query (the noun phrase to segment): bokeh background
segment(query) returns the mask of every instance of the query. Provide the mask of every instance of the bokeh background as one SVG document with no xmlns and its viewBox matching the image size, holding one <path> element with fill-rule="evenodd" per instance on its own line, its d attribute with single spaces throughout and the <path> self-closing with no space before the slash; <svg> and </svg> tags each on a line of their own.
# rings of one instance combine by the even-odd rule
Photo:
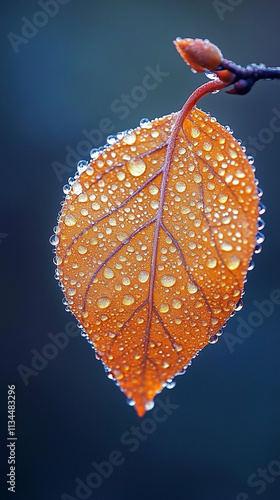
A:
<svg viewBox="0 0 280 500">
<path fill-rule="evenodd" d="M 172 41 L 176 36 L 208 38 L 219 45 L 226 57 L 244 65 L 253 62 L 280 65 L 279 34 L 280 3 L 271 0 L 211 1 L 168 0 L 116 1 L 66 0 L 52 3 L 52 17 L 38 15 L 46 1 L 15 1 L 2 3 L 0 16 L 2 58 L 1 85 L 1 169 L 0 270 L 2 316 L 1 325 L 1 461 L 1 499 L 11 498 L 6 486 L 7 460 L 7 383 L 16 385 L 16 499 L 43 500 L 86 498 L 101 500 L 162 499 L 218 500 L 279 499 L 280 475 L 280 304 L 266 305 L 268 314 L 258 312 L 256 304 L 276 297 L 280 284 L 279 192 L 280 82 L 259 82 L 248 96 L 229 96 L 224 92 L 205 98 L 199 105 L 233 130 L 249 147 L 253 137 L 257 142 L 254 153 L 258 177 L 264 193 L 263 201 L 267 207 L 264 250 L 254 258 L 256 266 L 249 274 L 243 310 L 228 322 L 226 332 L 216 345 L 207 347 L 170 392 L 166 388 L 157 399 L 178 405 L 163 422 L 155 424 L 149 412 L 142 422 L 126 403 L 124 396 L 106 376 L 88 343 L 78 334 L 39 371 L 28 374 L 26 386 L 17 368 L 22 365 L 31 370 L 32 348 L 40 353 L 50 341 L 49 333 L 65 332 L 66 325 L 75 320 L 62 304 L 62 294 L 55 280 L 52 249 L 48 241 L 63 197 L 62 186 L 75 171 L 76 158 L 88 158 L 83 130 L 99 129 L 99 147 L 106 141 L 106 134 L 100 130 L 101 119 L 111 119 L 112 134 L 137 125 L 142 117 L 155 118 L 179 109 L 192 91 L 205 80 L 205 75 L 193 75 L 176 53 Z M 123 116 L 111 104 L 143 83 L 147 65 L 154 70 L 158 64 L 166 76 Z M 119 451 L 124 460 L 98 488 L 76 492 L 76 477 L 84 481 L 95 470 L 91 464 L 107 461 L 113 449 Z M 129 451 L 132 446 L 121 442 L 123 434 L 131 436 L 131 427 L 143 425 L 145 438 L 134 452 Z M 240 336 L 240 321 L 256 325 Z M 42 26 L 37 30 L 23 25 L 35 19 Z M 266 469 L 268 476 L 259 481 L 259 468 Z M 66 159 L 67 151 L 76 152 L 76 157 Z"/>
</svg>

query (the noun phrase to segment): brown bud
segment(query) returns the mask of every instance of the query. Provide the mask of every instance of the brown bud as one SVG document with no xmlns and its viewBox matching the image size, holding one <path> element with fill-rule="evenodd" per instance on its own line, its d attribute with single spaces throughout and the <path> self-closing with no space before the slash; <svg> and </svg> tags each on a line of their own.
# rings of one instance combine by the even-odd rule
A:
<svg viewBox="0 0 280 500">
<path fill-rule="evenodd" d="M 203 72 L 207 70 L 211 71 L 216 69 L 221 62 L 222 58 L 222 54 L 219 48 L 208 40 L 186 38 L 184 39 L 178 39 L 174 41 L 175 46 L 179 53 L 186 63 L 190 65 L 195 71 L 199 72 Z"/>
</svg>

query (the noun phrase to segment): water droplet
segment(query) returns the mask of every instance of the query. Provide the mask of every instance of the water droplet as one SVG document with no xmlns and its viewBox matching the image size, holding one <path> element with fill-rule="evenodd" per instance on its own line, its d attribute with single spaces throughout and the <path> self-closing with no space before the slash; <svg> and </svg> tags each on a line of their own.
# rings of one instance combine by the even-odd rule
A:
<svg viewBox="0 0 280 500">
<path fill-rule="evenodd" d="M 140 127 L 145 128 L 150 128 L 149 125 L 151 125 L 150 122 L 150 120 L 146 118 L 142 118 L 140 121 Z"/>
<path fill-rule="evenodd" d="M 231 251 L 233 248 L 231 244 L 227 242 L 223 242 L 221 245 L 221 249 L 225 251 Z"/>
<path fill-rule="evenodd" d="M 154 408 L 154 401 L 147 401 L 149 402 L 145 403 L 145 407 L 146 411 L 148 411 Z"/>
<path fill-rule="evenodd" d="M 73 226 L 77 223 L 77 219 L 72 215 L 71 214 L 67 214 L 65 217 L 64 221 L 67 226 Z"/>
<path fill-rule="evenodd" d="M 57 246 L 59 242 L 59 237 L 56 235 L 52 235 L 49 239 L 50 244 L 54 246 Z"/>
<path fill-rule="evenodd" d="M 155 195 L 157 194 L 159 190 L 157 186 L 155 185 L 151 185 L 150 184 L 149 189 L 150 194 Z"/>
<path fill-rule="evenodd" d="M 226 265 L 230 270 L 234 270 L 238 268 L 240 264 L 240 260 L 237 256 L 233 256 L 226 260 Z"/>
<path fill-rule="evenodd" d="M 105 268 L 103 272 L 104 277 L 108 279 L 112 279 L 114 276 L 114 271 L 110 268 Z"/>
<path fill-rule="evenodd" d="M 254 252 L 255 254 L 259 254 L 262 250 L 262 246 L 259 244 L 258 243 L 255 247 Z"/>
<path fill-rule="evenodd" d="M 93 202 L 92 205 L 91 204 L 93 210 L 99 210 L 100 208 L 100 204 L 97 202 Z"/>
<path fill-rule="evenodd" d="M 258 220 L 258 230 L 260 230 L 264 229 L 265 225 L 265 223 L 260 217 Z"/>
<path fill-rule="evenodd" d="M 202 147 L 204 147 L 202 148 L 206 151 L 210 151 L 212 148 L 212 144 L 208 142 L 204 142 Z"/>
<path fill-rule="evenodd" d="M 118 140 L 116 136 L 112 135 L 109 135 L 107 138 L 107 144 L 111 145 L 114 144 Z"/>
<path fill-rule="evenodd" d="M 259 244 L 263 243 L 265 239 L 265 237 L 263 233 L 259 232 L 258 231 L 256 238 L 256 243 Z"/>
<path fill-rule="evenodd" d="M 219 337 L 215 334 L 213 335 L 211 335 L 209 341 L 210 344 L 214 344 L 218 341 Z"/>
<path fill-rule="evenodd" d="M 166 303 L 162 304 L 161 303 L 159 310 L 161 313 L 165 313 L 168 312 L 169 308 L 168 304 L 164 304 Z"/>
<path fill-rule="evenodd" d="M 78 249 L 79 254 L 80 254 L 82 255 L 87 253 L 87 248 L 83 246 L 79 246 Z"/>
<path fill-rule="evenodd" d="M 219 202 L 224 204 L 228 199 L 228 196 L 224 194 L 220 194 L 218 197 L 218 200 Z"/>
<path fill-rule="evenodd" d="M 202 181 L 202 176 L 199 174 L 194 174 L 194 179 L 195 183 L 201 183 Z"/>
<path fill-rule="evenodd" d="M 187 289 L 190 294 L 195 294 L 197 292 L 198 288 L 194 283 L 188 283 L 187 285 Z"/>
<path fill-rule="evenodd" d="M 193 127 L 192 129 L 191 127 L 191 135 L 194 139 L 195 138 L 199 137 L 200 133 L 199 129 L 197 127 Z"/>
<path fill-rule="evenodd" d="M 183 193 L 186 189 L 186 185 L 185 182 L 179 181 L 177 183 L 176 181 L 175 188 L 176 190 L 181 193 L 182 191 Z"/>
<path fill-rule="evenodd" d="M 123 305 L 132 305 L 135 301 L 134 297 L 130 295 L 124 295 L 123 299 L 122 301 Z"/>
<path fill-rule="evenodd" d="M 134 159 L 136 160 L 132 160 L 127 163 L 127 167 L 129 171 L 134 177 L 138 177 L 142 175 L 145 171 L 146 169 L 146 165 L 144 161 L 140 159 Z"/>
<path fill-rule="evenodd" d="M 149 277 L 149 273 L 145 271 L 140 271 L 138 275 L 138 280 L 142 283 L 144 283 L 148 281 Z"/>
<path fill-rule="evenodd" d="M 118 171 L 120 172 L 116 172 L 118 173 L 116 174 L 119 181 L 121 181 L 125 179 L 125 172 L 121 171 Z"/>
<path fill-rule="evenodd" d="M 78 195 L 82 193 L 82 186 L 79 182 L 75 181 L 72 185 L 72 189 L 74 194 Z"/>
<path fill-rule="evenodd" d="M 70 288 L 67 290 L 67 294 L 70 296 L 74 296 L 76 293 L 76 289 Z"/>
<path fill-rule="evenodd" d="M 128 145 L 133 145 L 135 143 L 136 139 L 136 134 L 134 132 L 130 132 L 132 133 L 128 133 L 123 139 L 123 142 Z"/>
<path fill-rule="evenodd" d="M 164 287 L 171 287 L 175 284 L 176 280 L 176 278 L 172 275 L 163 275 L 161 278 L 161 282 Z"/>
<path fill-rule="evenodd" d="M 236 305 L 235 307 L 235 311 L 240 311 L 243 307 L 243 303 L 242 299 L 239 299 L 239 300 Z"/>
<path fill-rule="evenodd" d="M 266 210 L 266 206 L 261 202 L 259 204 L 259 214 L 262 215 L 264 214 Z"/>
<path fill-rule="evenodd" d="M 210 257 L 212 258 L 208 258 L 208 260 L 206 262 L 206 266 L 211 269 L 215 268 L 217 264 L 217 259 L 213 257 L 214 258 Z"/>
<path fill-rule="evenodd" d="M 156 130 L 155 130 L 151 132 L 151 136 L 154 138 L 157 138 L 159 136 L 159 132 Z"/>
<path fill-rule="evenodd" d="M 67 195 L 70 191 L 71 190 L 71 186 L 68 184 L 67 184 L 63 186 L 63 193 Z"/>
<path fill-rule="evenodd" d="M 121 242 L 125 241 L 130 236 L 125 232 L 119 232 L 117 235 L 117 239 Z"/>
<path fill-rule="evenodd" d="M 78 173 L 80 176 L 86 169 L 88 165 L 88 161 L 86 160 L 81 160 L 77 163 L 77 167 Z"/>
<path fill-rule="evenodd" d="M 173 299 L 172 303 L 172 307 L 175 309 L 180 309 L 182 306 L 182 302 L 178 299 Z"/>
<path fill-rule="evenodd" d="M 126 286 L 130 285 L 131 281 L 129 277 L 123 277 L 122 280 L 122 284 L 124 284 Z"/>
<path fill-rule="evenodd" d="M 133 399 L 129 398 L 128 397 L 126 401 L 129 406 L 135 406 L 135 401 Z"/>
<path fill-rule="evenodd" d="M 111 302 L 111 300 L 107 297 L 101 297 L 101 298 L 97 300 L 97 306 L 101 309 L 103 309 L 109 307 L 109 306 Z"/>
<path fill-rule="evenodd" d="M 175 387 L 176 383 L 175 380 L 171 380 L 173 381 L 167 381 L 166 386 L 167 389 L 171 389 Z"/>
<path fill-rule="evenodd" d="M 93 148 L 92 150 L 91 148 L 90 155 L 91 159 L 94 160 L 99 156 L 99 150 L 97 148 Z"/>
<path fill-rule="evenodd" d="M 151 208 L 157 210 L 159 205 L 159 202 L 156 200 L 152 200 L 150 203 Z"/>
</svg>

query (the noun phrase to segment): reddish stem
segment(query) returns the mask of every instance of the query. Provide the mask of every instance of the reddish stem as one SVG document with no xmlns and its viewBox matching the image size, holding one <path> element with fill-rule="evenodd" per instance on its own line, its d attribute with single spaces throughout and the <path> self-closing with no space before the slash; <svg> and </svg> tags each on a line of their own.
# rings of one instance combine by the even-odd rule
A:
<svg viewBox="0 0 280 500">
<path fill-rule="evenodd" d="M 172 129 L 168 142 L 164 165 L 163 166 L 163 173 L 160 192 L 159 205 L 156 216 L 150 269 L 151 269 L 149 286 L 148 303 L 148 315 L 145 333 L 145 341 L 144 348 L 145 352 L 144 359 L 146 359 L 147 349 L 148 349 L 150 326 L 151 326 L 153 309 L 153 298 L 155 279 L 158 247 L 160 227 L 162 222 L 163 208 L 171 163 L 177 137 L 185 119 L 200 98 L 201 98 L 207 94 L 227 87 L 230 83 L 219 80 L 215 80 L 206 83 L 201 86 L 192 93 L 180 111 Z"/>
</svg>

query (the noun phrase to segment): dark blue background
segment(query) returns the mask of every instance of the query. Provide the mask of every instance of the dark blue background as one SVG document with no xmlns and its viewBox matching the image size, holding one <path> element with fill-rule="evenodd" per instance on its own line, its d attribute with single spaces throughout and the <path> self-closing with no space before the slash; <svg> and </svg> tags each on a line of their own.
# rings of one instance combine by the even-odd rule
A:
<svg viewBox="0 0 280 500">
<path fill-rule="evenodd" d="M 169 395 L 171 403 L 178 406 L 165 421 L 157 424 L 137 418 L 135 411 L 126 404 L 124 396 L 106 376 L 89 345 L 81 336 L 71 338 L 68 345 L 36 375 L 30 376 L 26 387 L 18 372 L 19 364 L 31 368 L 32 348 L 41 353 L 49 340 L 48 334 L 62 332 L 73 319 L 61 303 L 62 295 L 53 277 L 52 250 L 48 242 L 62 199 L 62 187 L 74 169 L 59 180 L 54 169 L 54 161 L 66 165 L 66 147 L 77 149 L 84 137 L 82 131 L 98 128 L 102 118 L 110 118 L 115 132 L 137 126 L 142 117 L 153 118 L 180 109 L 189 94 L 205 79 L 204 75 L 193 75 L 176 53 L 172 41 L 176 36 L 208 38 L 219 45 L 226 57 L 244 65 L 250 62 L 263 62 L 270 66 L 280 64 L 279 35 L 280 4 L 271 0 L 219 1 L 221 10 L 217 12 L 217 2 L 178 0 L 109 1 L 70 0 L 25 44 L 20 44 L 16 54 L 7 35 L 11 32 L 21 35 L 24 15 L 30 21 L 40 8 L 37 1 L 19 2 L 4 2 L 1 8 L 1 45 L 2 49 L 1 92 L 1 204 L 0 237 L 2 326 L 1 331 L 1 434 L 3 438 L 1 476 L 4 498 L 47 500 L 62 499 L 65 492 L 75 498 L 76 478 L 83 480 L 94 470 L 91 462 L 106 461 L 113 450 L 118 450 L 125 459 L 122 465 L 113 467 L 112 474 L 84 498 L 134 500 L 148 499 L 233 500 L 257 499 L 261 486 L 248 486 L 247 479 L 261 467 L 267 470 L 275 459 L 280 462 L 280 362 L 280 304 L 268 316 L 251 314 L 257 311 L 254 301 L 270 300 L 271 292 L 280 288 L 279 255 L 280 246 L 279 229 L 280 187 L 279 150 L 280 132 L 271 131 L 270 121 L 280 107 L 280 82 L 259 82 L 248 96 L 230 96 L 222 92 L 204 99 L 199 105 L 218 118 L 221 123 L 232 127 L 236 136 L 248 144 L 249 136 L 257 137 L 259 148 L 255 153 L 257 176 L 264 191 L 266 238 L 262 253 L 255 257 L 256 269 L 249 273 L 243 310 L 228 322 L 226 332 L 216 345 L 205 348 L 172 391 L 165 390 L 157 399 L 164 402 Z M 16 425 L 18 439 L 16 449 L 16 495 L 7 492 L 6 404 L 7 384 L 16 384 Z M 148 67 L 155 68 L 157 64 L 169 75 L 122 119 L 111 107 L 113 101 L 142 83 Z M 140 423 L 150 434 L 133 453 L 130 446 L 121 443 L 121 436 Z M 264 481 L 265 490 L 260 496 L 263 500 L 279 500 L 280 476 L 270 476 L 271 482 Z M 239 318 L 255 324 L 245 339 L 240 337 Z M 231 333 L 238 342 L 230 350 L 226 341 Z"/>
</svg>

